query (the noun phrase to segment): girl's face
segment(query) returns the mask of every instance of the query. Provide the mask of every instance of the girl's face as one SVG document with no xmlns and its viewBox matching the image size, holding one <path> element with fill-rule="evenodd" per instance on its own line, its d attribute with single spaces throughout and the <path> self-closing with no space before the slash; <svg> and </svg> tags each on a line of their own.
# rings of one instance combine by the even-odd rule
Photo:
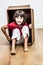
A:
<svg viewBox="0 0 43 65">
<path fill-rule="evenodd" d="M 20 16 L 19 16 L 15 18 L 16 23 L 19 25 L 22 23 L 24 18 Z"/>
</svg>

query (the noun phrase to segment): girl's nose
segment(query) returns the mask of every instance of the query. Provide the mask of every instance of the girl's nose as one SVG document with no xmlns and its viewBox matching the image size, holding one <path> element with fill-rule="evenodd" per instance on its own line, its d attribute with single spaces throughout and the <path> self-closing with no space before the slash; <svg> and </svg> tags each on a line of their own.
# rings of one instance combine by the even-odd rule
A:
<svg viewBox="0 0 43 65">
<path fill-rule="evenodd" d="M 21 18 L 19 15 L 18 19 L 20 20 Z"/>
</svg>

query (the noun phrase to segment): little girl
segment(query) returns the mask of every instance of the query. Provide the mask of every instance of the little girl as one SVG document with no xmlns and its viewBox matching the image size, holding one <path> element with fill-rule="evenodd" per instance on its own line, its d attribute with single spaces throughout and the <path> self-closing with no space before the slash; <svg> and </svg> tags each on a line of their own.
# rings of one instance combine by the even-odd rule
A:
<svg viewBox="0 0 43 65">
<path fill-rule="evenodd" d="M 7 39 L 8 40 L 10 40 L 10 36 L 7 34 L 6 29 L 9 29 L 7 28 L 11 29 L 12 33 L 12 38 L 11 36 L 12 42 L 12 47 L 11 54 L 16 54 L 15 45 L 18 41 L 20 44 L 20 41 L 24 42 L 24 51 L 27 52 L 28 50 L 28 45 L 27 47 L 29 35 L 29 27 L 32 28 L 32 25 L 31 24 L 27 24 L 27 22 L 25 22 L 25 18 L 26 20 L 25 16 L 25 12 L 21 10 L 17 10 L 14 14 L 13 19 L 16 20 L 8 24 L 1 27 L 2 32 L 3 32 Z"/>
</svg>

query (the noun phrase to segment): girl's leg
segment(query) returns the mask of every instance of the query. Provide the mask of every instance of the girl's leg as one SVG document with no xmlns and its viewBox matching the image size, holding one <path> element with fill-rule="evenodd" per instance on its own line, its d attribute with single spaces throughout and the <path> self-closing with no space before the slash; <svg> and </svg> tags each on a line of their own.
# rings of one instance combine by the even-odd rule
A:
<svg viewBox="0 0 43 65">
<path fill-rule="evenodd" d="M 13 39 L 12 41 L 12 45 L 11 54 L 16 54 L 15 48 L 16 40 L 17 39 Z"/>
<path fill-rule="evenodd" d="M 15 47 L 15 45 L 18 39 L 19 41 L 20 37 L 20 33 L 19 28 L 18 30 L 17 28 L 13 30 L 12 35 L 12 47 L 11 54 L 16 54 Z"/>
<path fill-rule="evenodd" d="M 24 51 L 28 51 L 28 35 L 27 35 L 24 40 Z"/>
<path fill-rule="evenodd" d="M 28 42 L 29 34 L 29 30 L 28 26 L 23 26 L 22 30 L 22 34 L 24 38 L 24 51 L 28 51 Z"/>
</svg>

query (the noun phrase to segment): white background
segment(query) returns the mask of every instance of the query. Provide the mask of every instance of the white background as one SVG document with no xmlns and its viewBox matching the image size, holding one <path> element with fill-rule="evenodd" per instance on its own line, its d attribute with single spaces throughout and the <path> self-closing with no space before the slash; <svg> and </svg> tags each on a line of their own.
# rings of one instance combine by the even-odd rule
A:
<svg viewBox="0 0 43 65">
<path fill-rule="evenodd" d="M 5 24 L 7 24 L 7 15 L 6 11 L 8 7 L 9 6 L 22 5 L 30 5 L 32 9 L 33 7 L 34 11 L 34 24 L 35 28 L 43 28 L 43 0 L 1 0 L 0 3 L 0 27 Z"/>
</svg>

